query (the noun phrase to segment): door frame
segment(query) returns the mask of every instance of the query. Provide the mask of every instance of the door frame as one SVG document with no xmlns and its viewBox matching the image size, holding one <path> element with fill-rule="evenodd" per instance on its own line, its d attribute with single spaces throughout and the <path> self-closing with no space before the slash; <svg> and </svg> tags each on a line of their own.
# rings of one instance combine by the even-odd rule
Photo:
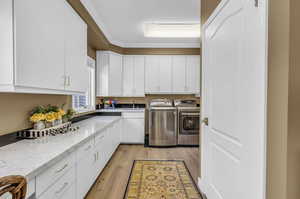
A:
<svg viewBox="0 0 300 199">
<path fill-rule="evenodd" d="M 202 190 L 207 190 L 207 185 L 201 178 L 203 165 L 203 161 L 202 159 L 204 154 L 202 149 L 203 145 L 202 143 L 203 141 L 202 137 L 203 129 L 206 127 L 201 123 L 204 118 L 203 104 L 203 98 L 205 91 L 204 84 L 205 86 L 205 71 L 203 70 L 205 63 L 204 57 L 206 52 L 203 47 L 205 42 L 203 35 L 205 35 L 205 29 L 213 22 L 215 18 L 223 8 L 227 4 L 229 0 L 221 0 L 221 1 L 207 20 L 201 27 L 202 50 L 201 59 L 201 80 L 200 85 L 201 91 L 201 108 L 200 123 L 201 121 L 200 130 L 200 150 L 199 154 L 200 158 L 200 175 L 198 179 L 198 186 L 202 195 L 204 199 L 208 199 Z M 267 159 L 268 155 L 267 146 L 268 137 L 267 124 L 267 105 L 268 97 L 267 93 L 268 89 L 268 43 L 269 45 L 268 32 L 269 0 L 259 0 L 259 5 L 263 4 L 265 7 L 265 52 L 264 62 L 265 67 L 264 68 L 265 78 L 264 91 L 265 97 L 264 110 L 264 141 L 263 162 L 262 166 L 264 187 L 263 188 L 263 198 L 267 199 L 267 172 L 268 166 Z"/>
</svg>

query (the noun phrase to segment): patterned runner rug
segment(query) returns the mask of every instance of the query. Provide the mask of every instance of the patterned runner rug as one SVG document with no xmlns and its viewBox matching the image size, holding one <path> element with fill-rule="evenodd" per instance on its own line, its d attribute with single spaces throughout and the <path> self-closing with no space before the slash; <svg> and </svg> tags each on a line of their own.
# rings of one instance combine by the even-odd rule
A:
<svg viewBox="0 0 300 199">
<path fill-rule="evenodd" d="M 184 161 L 146 160 L 135 160 L 133 166 L 125 194 L 124 199 L 201 199 L 200 194 L 184 162 Z"/>
</svg>

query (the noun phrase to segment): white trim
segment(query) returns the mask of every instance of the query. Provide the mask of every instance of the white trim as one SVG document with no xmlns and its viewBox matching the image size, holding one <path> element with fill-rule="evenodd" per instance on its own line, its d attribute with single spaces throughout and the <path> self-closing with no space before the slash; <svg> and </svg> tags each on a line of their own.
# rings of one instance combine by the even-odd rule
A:
<svg viewBox="0 0 300 199">
<path fill-rule="evenodd" d="M 63 90 L 59 90 L 43 88 L 38 88 L 21 86 L 7 85 L 0 85 L 0 93 L 4 92 L 11 93 L 22 93 L 39 94 L 48 94 L 65 95 L 82 94 L 83 94 L 83 92 L 69 91 Z"/>
<path fill-rule="evenodd" d="M 121 47 L 130 48 L 200 48 L 200 42 L 196 42 L 198 43 L 123 43 L 125 44 Z"/>
<path fill-rule="evenodd" d="M 98 26 L 101 30 L 107 39 L 111 44 L 119 46 L 123 48 L 200 48 L 201 42 L 202 41 L 197 42 L 169 43 L 140 43 L 128 42 L 128 43 L 117 40 L 114 39 L 111 33 L 106 27 L 102 20 L 101 19 L 91 0 L 80 0 L 81 2 L 95 21 Z"/>
</svg>

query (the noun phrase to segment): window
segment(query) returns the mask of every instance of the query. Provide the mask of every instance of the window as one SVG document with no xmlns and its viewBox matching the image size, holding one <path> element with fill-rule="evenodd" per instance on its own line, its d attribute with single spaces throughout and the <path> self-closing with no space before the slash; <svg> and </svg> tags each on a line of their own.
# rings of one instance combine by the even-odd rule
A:
<svg viewBox="0 0 300 199">
<path fill-rule="evenodd" d="M 85 95 L 73 95 L 72 99 L 73 103 L 73 109 L 77 111 L 78 112 L 85 112 L 90 111 L 95 109 L 95 66 L 95 60 L 91 59 L 93 58 L 88 57 L 87 64 L 89 76 L 89 86 L 88 90 Z"/>
</svg>

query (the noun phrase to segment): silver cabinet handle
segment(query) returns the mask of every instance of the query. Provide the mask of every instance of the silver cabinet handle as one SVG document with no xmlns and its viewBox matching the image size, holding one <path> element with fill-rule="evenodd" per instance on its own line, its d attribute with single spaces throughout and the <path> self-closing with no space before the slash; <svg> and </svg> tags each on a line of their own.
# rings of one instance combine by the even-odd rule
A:
<svg viewBox="0 0 300 199">
<path fill-rule="evenodd" d="M 69 75 L 68 77 L 68 86 L 72 85 L 71 84 L 71 80 Z"/>
<path fill-rule="evenodd" d="M 60 193 L 67 187 L 69 183 L 67 182 L 65 182 L 61 188 L 57 191 L 56 190 L 55 194 L 59 194 Z"/>
<path fill-rule="evenodd" d="M 60 173 L 61 172 L 68 167 L 68 164 L 65 164 L 62 168 L 56 171 L 55 173 Z"/>
</svg>

